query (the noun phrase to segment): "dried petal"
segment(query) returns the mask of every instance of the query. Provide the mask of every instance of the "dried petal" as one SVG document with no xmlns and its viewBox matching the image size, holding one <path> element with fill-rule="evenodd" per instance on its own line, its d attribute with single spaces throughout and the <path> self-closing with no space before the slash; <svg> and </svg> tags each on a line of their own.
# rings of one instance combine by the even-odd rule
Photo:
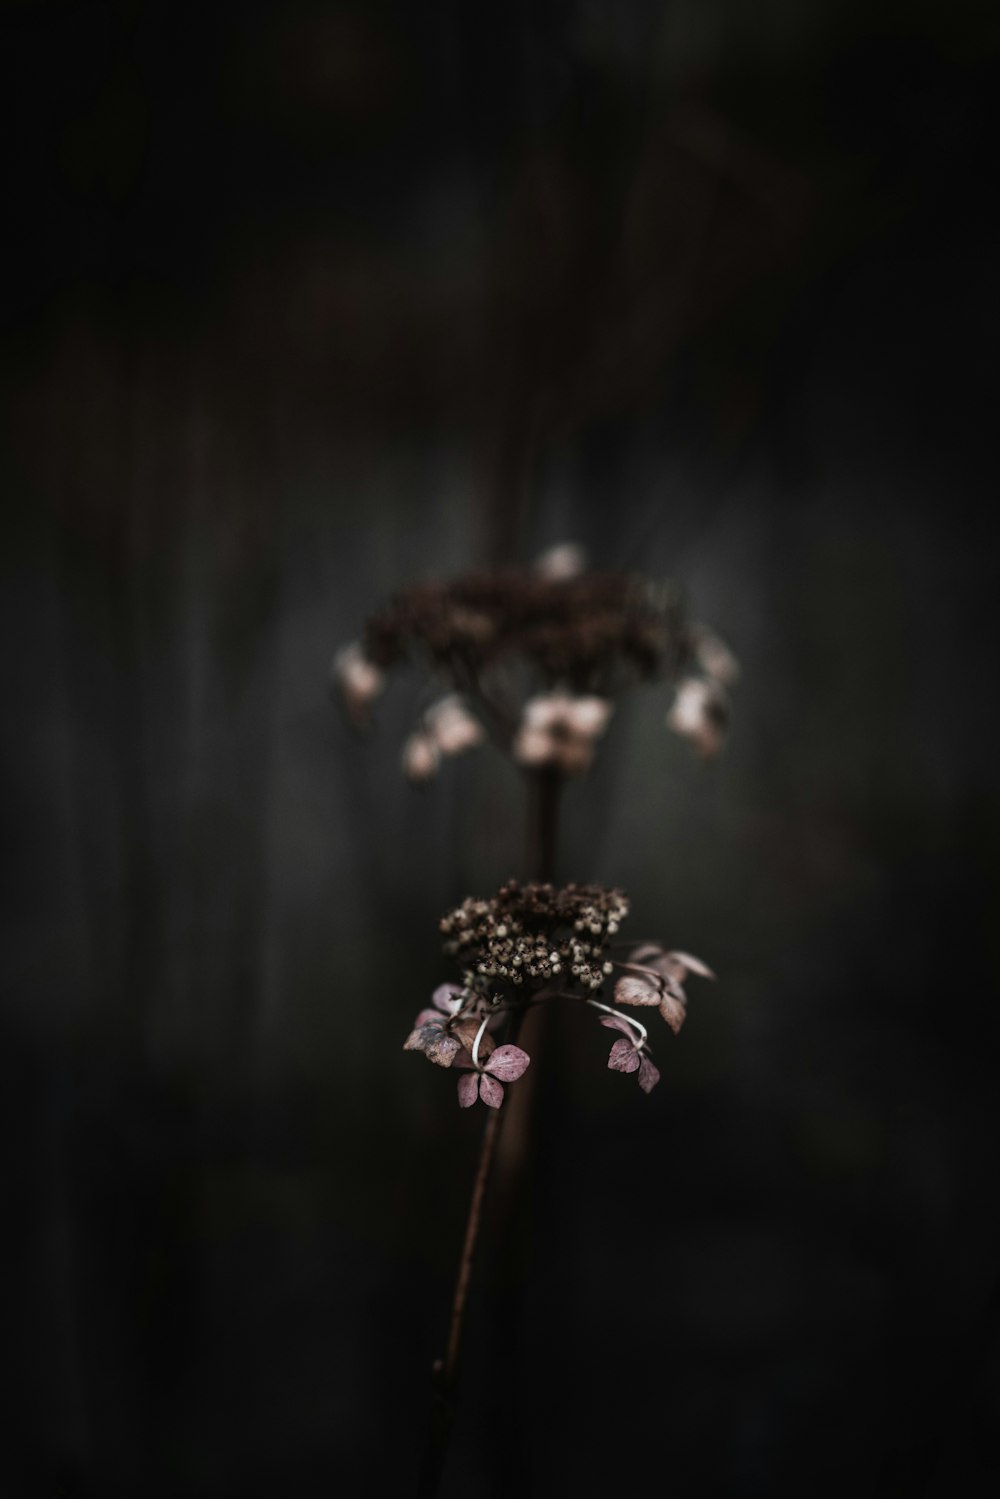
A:
<svg viewBox="0 0 1000 1499">
<path fill-rule="evenodd" d="M 411 1031 L 403 1045 L 404 1050 L 426 1051 L 428 1047 L 440 1034 L 440 1023 L 432 1025 L 419 1024 Z"/>
<path fill-rule="evenodd" d="M 439 1029 L 438 1039 L 425 1048 L 426 1054 L 434 1064 L 444 1067 L 451 1067 L 461 1048 L 458 1040 L 453 1036 Z"/>
<path fill-rule="evenodd" d="M 636 1046 L 623 1038 L 613 1044 L 609 1057 L 608 1065 L 609 1069 L 625 1073 L 631 1073 L 637 1071 L 640 1066 L 640 1055 Z"/>
<path fill-rule="evenodd" d="M 530 1057 L 524 1050 L 514 1044 L 507 1044 L 499 1047 L 494 1051 L 485 1067 L 485 1071 L 506 1082 L 515 1080 L 521 1076 L 530 1063 Z"/>
<path fill-rule="evenodd" d="M 451 983 L 445 983 L 436 988 L 432 996 L 432 1002 L 437 1009 L 447 1014 L 455 1014 L 462 1006 L 465 992 L 462 986 Z"/>
<path fill-rule="evenodd" d="M 480 1078 L 477 1072 L 468 1072 L 459 1077 L 457 1087 L 459 1104 L 463 1108 L 471 1107 L 479 1095 L 479 1086 Z"/>
<path fill-rule="evenodd" d="M 600 1022 L 603 1026 L 621 1031 L 631 1039 L 634 1040 L 636 1034 L 634 1029 L 624 1017 L 613 1015 L 605 1015 L 601 1017 Z"/>
<path fill-rule="evenodd" d="M 500 1107 L 503 1101 L 504 1091 L 502 1084 L 484 1071 L 479 1077 L 479 1094 L 485 1104 L 489 1107 L 496 1109 Z"/>
<path fill-rule="evenodd" d="M 661 986 L 652 979 L 648 979 L 640 975 L 625 974 L 617 980 L 614 993 L 616 1003 L 634 1006 L 644 1006 L 659 1005 L 661 997 Z"/>
<path fill-rule="evenodd" d="M 470 1018 L 456 1022 L 453 1026 L 453 1033 L 459 1040 L 461 1044 L 471 1055 L 475 1040 L 480 1028 L 480 1021 L 474 1018 Z M 494 1051 L 496 1044 L 488 1032 L 484 1032 L 479 1041 L 478 1053 L 480 1064 Z"/>
<path fill-rule="evenodd" d="M 660 1004 L 660 1014 L 675 1034 L 679 1033 L 684 1021 L 686 1013 L 685 1003 L 669 993 L 665 993 Z"/>
<path fill-rule="evenodd" d="M 431 1009 L 425 1009 L 420 1011 L 414 1022 L 414 1027 L 420 1027 L 432 1024 L 440 1027 L 443 1023 L 441 1014 L 437 1010 Z"/>
<path fill-rule="evenodd" d="M 548 731 L 523 723 L 512 745 L 512 755 L 517 763 L 527 766 L 540 766 L 556 762 L 560 748 Z"/>
<path fill-rule="evenodd" d="M 649 1094 L 660 1080 L 660 1073 L 647 1055 L 643 1054 L 639 1068 L 638 1079 L 639 1085 L 645 1093 Z"/>
</svg>

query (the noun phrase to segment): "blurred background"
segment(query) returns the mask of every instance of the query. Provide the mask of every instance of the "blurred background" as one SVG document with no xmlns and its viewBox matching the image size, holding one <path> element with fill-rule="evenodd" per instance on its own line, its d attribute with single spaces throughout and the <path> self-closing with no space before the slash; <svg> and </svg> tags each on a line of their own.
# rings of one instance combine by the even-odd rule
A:
<svg viewBox="0 0 1000 1499">
<path fill-rule="evenodd" d="M 458 1112 L 451 1080 L 400 1049 L 415 1012 L 450 971 L 437 946 L 440 913 L 524 869 L 524 796 L 516 774 L 491 751 L 453 764 L 421 794 L 403 783 L 397 763 L 420 687 L 396 681 L 368 738 L 355 736 L 328 699 L 328 661 L 397 586 L 578 541 L 596 563 L 673 577 L 743 662 L 731 742 L 718 764 L 701 766 L 664 727 L 665 688 L 638 688 L 621 704 L 595 771 L 566 794 L 559 876 L 625 886 L 636 938 L 659 937 L 708 959 L 720 982 L 691 986 L 688 1026 L 656 1050 L 664 1081 L 651 1098 L 606 1069 L 607 1033 L 560 1015 L 541 1088 L 519 1230 L 481 1264 L 447 1495 L 597 1494 L 646 1483 L 679 1495 L 992 1494 L 1000 1388 L 995 672 L 996 219 L 991 125 L 1000 31 L 984 7 L 880 0 L 546 0 L 524 4 L 8 0 L 0 14 L 7 269 L 2 279 L 4 748 L 4 1356 L 9 1368 L 0 1490 L 14 1499 L 218 1499 L 412 1491 L 484 1111 Z"/>
</svg>

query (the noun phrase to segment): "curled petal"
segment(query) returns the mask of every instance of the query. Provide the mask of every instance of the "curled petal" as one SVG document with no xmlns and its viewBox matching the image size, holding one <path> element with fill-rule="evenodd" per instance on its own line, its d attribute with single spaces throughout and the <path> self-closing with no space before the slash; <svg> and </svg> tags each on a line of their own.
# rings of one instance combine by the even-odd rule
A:
<svg viewBox="0 0 1000 1499">
<path fill-rule="evenodd" d="M 631 1073 L 637 1071 L 640 1067 L 640 1055 L 636 1046 L 623 1038 L 613 1044 L 609 1057 L 608 1065 L 609 1069 L 625 1073 Z"/>
<path fill-rule="evenodd" d="M 486 1072 L 479 1074 L 479 1094 L 485 1104 L 491 1108 L 498 1109 L 503 1102 L 504 1092 L 502 1084 Z"/>
<path fill-rule="evenodd" d="M 629 963 L 651 966 L 659 959 L 663 957 L 665 951 L 662 945 L 655 943 L 644 943 L 633 949 L 628 956 Z"/>
<path fill-rule="evenodd" d="M 420 1017 L 418 1017 L 418 1025 L 411 1031 L 403 1045 L 403 1050 L 411 1050 L 426 1051 L 428 1046 L 434 1038 L 431 1033 L 432 1029 L 430 1025 L 420 1023 Z M 441 1027 L 435 1026 L 433 1030 L 439 1033 Z"/>
<path fill-rule="evenodd" d="M 660 1080 L 660 1073 L 648 1056 L 643 1055 L 641 1061 L 637 1079 L 640 1087 L 648 1095 Z"/>
<path fill-rule="evenodd" d="M 600 1023 L 605 1027 L 615 1029 L 622 1032 L 630 1038 L 634 1040 L 636 1033 L 633 1028 L 625 1018 L 617 1015 L 605 1015 L 601 1017 Z"/>
<path fill-rule="evenodd" d="M 685 1003 L 670 993 L 664 993 L 659 1007 L 661 1015 L 675 1034 L 678 1034 L 684 1022 L 686 1011 Z"/>
<path fill-rule="evenodd" d="M 616 1003 L 634 1006 L 650 1006 L 660 1004 L 661 988 L 652 978 L 648 979 L 640 975 L 626 974 L 619 978 L 615 986 L 614 995 Z"/>
<path fill-rule="evenodd" d="M 463 1108 L 472 1107 L 479 1095 L 479 1074 L 475 1072 L 468 1072 L 459 1077 L 457 1087 L 459 1105 Z"/>
<path fill-rule="evenodd" d="M 485 1071 L 506 1082 L 519 1078 L 530 1064 L 530 1057 L 524 1050 L 514 1044 L 507 1044 L 496 1048 L 486 1064 Z"/>
<path fill-rule="evenodd" d="M 455 1014 L 462 1006 L 465 992 L 461 986 L 451 983 L 445 983 L 436 988 L 432 996 L 432 1002 L 436 1009 L 447 1014 Z"/>
<path fill-rule="evenodd" d="M 414 1022 L 414 1027 L 421 1027 L 432 1024 L 439 1027 L 443 1024 L 441 1015 L 437 1010 L 431 1009 L 424 1009 L 419 1013 Z"/>
<path fill-rule="evenodd" d="M 678 975 L 681 980 L 689 972 L 705 978 L 714 980 L 716 976 L 712 970 L 701 960 L 688 953 L 679 951 L 670 951 L 664 955 L 665 959 L 683 968 L 684 972 Z"/>
</svg>

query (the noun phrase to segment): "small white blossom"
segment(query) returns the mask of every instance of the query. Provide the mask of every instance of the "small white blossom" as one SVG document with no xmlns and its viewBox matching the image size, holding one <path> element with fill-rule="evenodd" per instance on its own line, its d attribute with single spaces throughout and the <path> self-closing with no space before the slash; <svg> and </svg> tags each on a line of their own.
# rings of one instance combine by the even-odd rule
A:
<svg viewBox="0 0 1000 1499">
<path fill-rule="evenodd" d="M 355 641 L 341 648 L 334 657 L 331 670 L 331 680 L 341 696 L 348 714 L 358 726 L 367 725 L 371 705 L 384 688 L 384 674 L 380 668 L 366 657 L 360 643 Z"/>
<path fill-rule="evenodd" d="M 574 697 L 565 693 L 554 692 L 529 699 L 525 704 L 520 727 L 513 746 L 513 756 L 520 764 L 531 767 L 554 766 L 566 774 L 577 774 L 587 769 L 592 761 L 595 741 L 604 732 L 614 707 L 605 699 L 595 696 Z"/>
<path fill-rule="evenodd" d="M 564 542 L 549 548 L 536 559 L 534 566 L 537 573 L 548 581 L 557 582 L 575 578 L 584 572 L 586 565 L 586 556 L 582 548 L 575 542 Z"/>
<path fill-rule="evenodd" d="M 421 729 L 410 734 L 404 744 L 402 754 L 402 765 L 404 773 L 411 782 L 418 783 L 425 782 L 437 774 L 440 762 L 440 752 L 434 740 Z"/>
<path fill-rule="evenodd" d="M 457 694 L 449 694 L 430 707 L 424 715 L 426 730 L 441 754 L 447 756 L 457 755 L 482 743 L 484 736 L 482 725 L 471 714 Z"/>
<path fill-rule="evenodd" d="M 701 758 L 712 758 L 722 746 L 728 711 L 725 694 L 717 682 L 705 678 L 687 677 L 679 683 L 674 702 L 666 716 L 668 727 L 691 743 Z"/>
</svg>

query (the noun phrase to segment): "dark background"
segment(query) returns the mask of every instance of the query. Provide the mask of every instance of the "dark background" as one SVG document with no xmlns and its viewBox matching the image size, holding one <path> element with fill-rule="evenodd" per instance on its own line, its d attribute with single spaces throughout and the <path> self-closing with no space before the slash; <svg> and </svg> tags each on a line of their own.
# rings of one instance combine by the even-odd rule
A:
<svg viewBox="0 0 1000 1499">
<path fill-rule="evenodd" d="M 1000 1377 L 997 1178 L 995 559 L 996 174 L 987 143 L 1000 37 L 986 6 L 709 0 L 674 3 L 8 3 L 0 13 L 6 185 L 3 277 L 5 760 L 3 1016 L 5 1397 L 0 1476 L 4 1496 L 218 1499 L 411 1491 L 483 1112 L 458 1113 L 452 1080 L 399 1049 L 414 1013 L 448 972 L 435 924 L 451 902 L 523 869 L 522 787 L 492 752 L 453 765 L 421 795 L 401 783 L 397 757 L 420 687 L 398 682 L 369 741 L 354 737 L 326 697 L 330 655 L 398 585 L 578 539 L 596 562 L 674 576 L 744 664 L 728 752 L 706 769 L 663 729 L 664 689 L 638 690 L 620 706 L 596 771 L 566 796 L 559 875 L 622 884 L 633 897 L 632 930 L 703 954 L 721 979 L 692 989 L 688 1027 L 656 1052 L 665 1080 L 651 1098 L 605 1068 L 607 1033 L 560 1016 L 545 1058 L 523 1221 L 482 1266 L 447 1494 L 603 1494 L 646 1484 L 675 1495 L 992 1494 Z"/>
</svg>

